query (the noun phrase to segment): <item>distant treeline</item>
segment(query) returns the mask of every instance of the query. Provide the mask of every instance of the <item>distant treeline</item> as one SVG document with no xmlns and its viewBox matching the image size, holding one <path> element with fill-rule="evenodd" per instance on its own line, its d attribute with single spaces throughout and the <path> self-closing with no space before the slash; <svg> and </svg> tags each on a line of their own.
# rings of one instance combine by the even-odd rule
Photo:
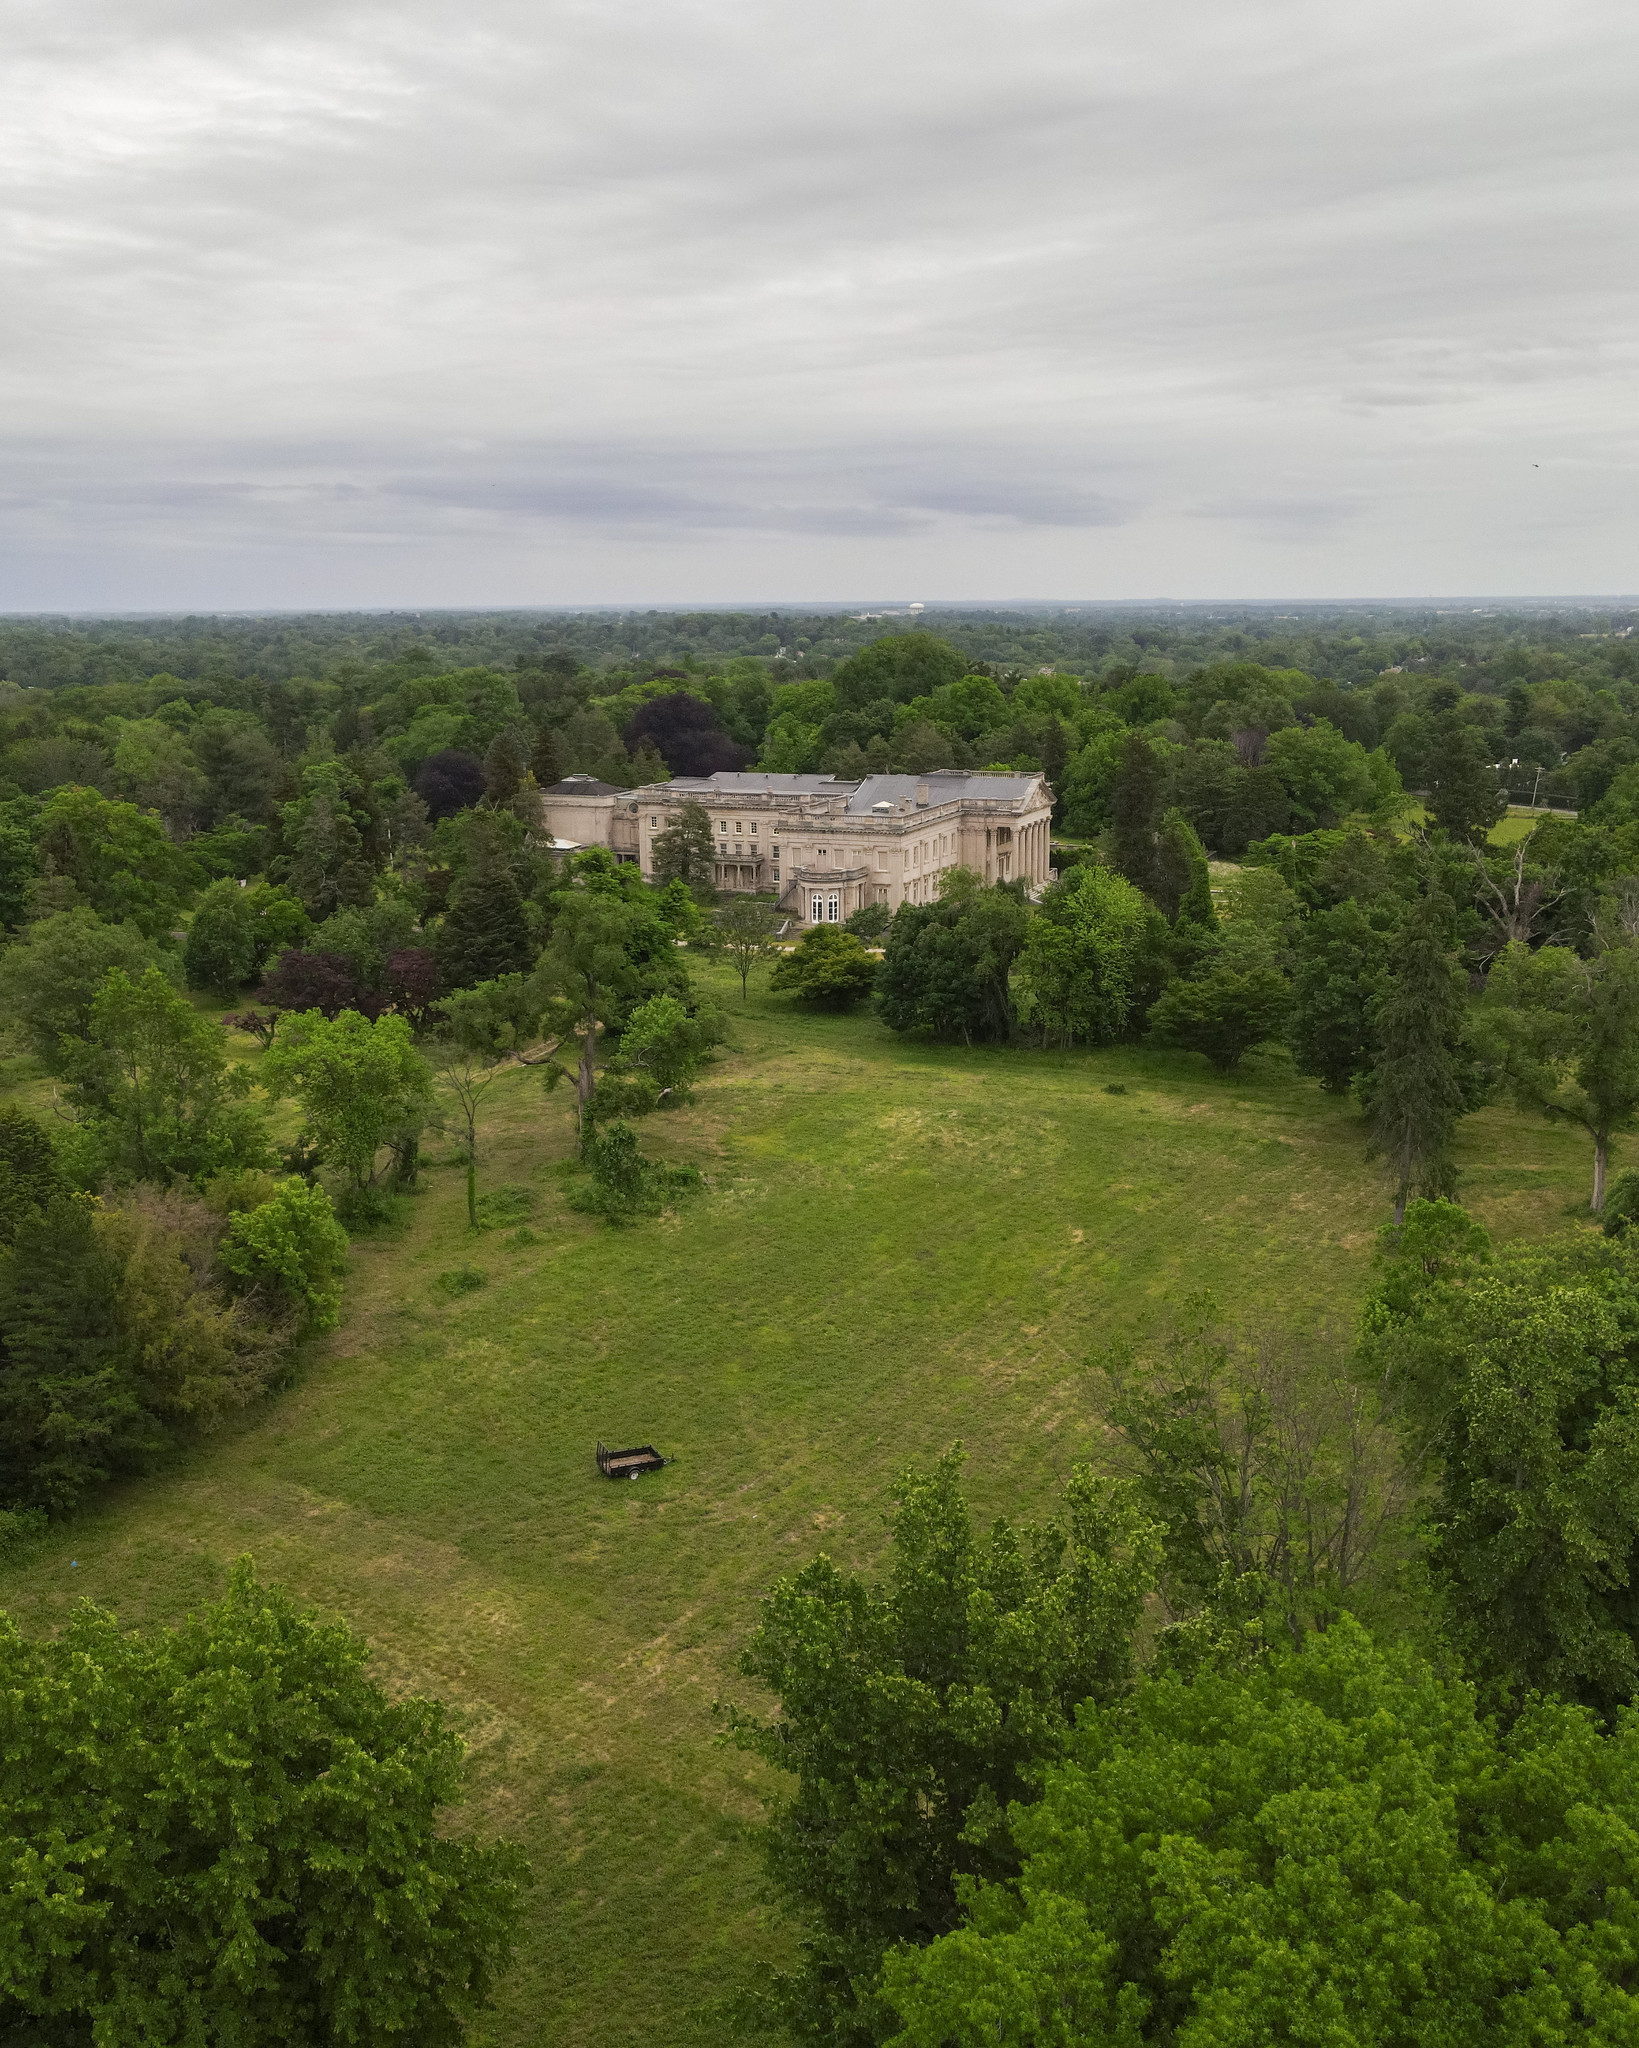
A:
<svg viewBox="0 0 1639 2048">
<path fill-rule="evenodd" d="M 1228 606 L 937 608 L 923 614 L 768 611 L 407 612 L 173 616 L 93 619 L 68 616 L 0 619 L 0 676 L 26 689 L 140 681 L 159 673 L 194 682 L 323 680 L 425 651 L 441 669 L 483 665 L 527 669 L 554 656 L 630 679 L 660 665 L 709 670 L 734 655 L 786 660 L 820 675 L 879 635 L 930 628 L 976 662 L 1034 668 L 1049 664 L 1088 676 L 1128 663 L 1176 676 L 1215 660 L 1245 658 L 1355 686 L 1398 664 L 1441 675 L 1467 665 L 1476 685 L 1545 681 L 1563 674 L 1617 681 L 1639 675 L 1639 645 L 1624 639 L 1639 614 L 1579 608 L 1484 611 L 1385 605 L 1284 609 Z"/>
</svg>

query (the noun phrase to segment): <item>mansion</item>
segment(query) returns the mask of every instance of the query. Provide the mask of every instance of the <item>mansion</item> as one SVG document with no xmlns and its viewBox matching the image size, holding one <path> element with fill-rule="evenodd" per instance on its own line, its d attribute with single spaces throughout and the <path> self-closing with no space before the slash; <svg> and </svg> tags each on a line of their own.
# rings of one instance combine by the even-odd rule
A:
<svg viewBox="0 0 1639 2048">
<path fill-rule="evenodd" d="M 971 869 L 987 883 L 1022 879 L 1033 893 L 1049 880 L 1052 793 L 1041 774 L 938 771 L 922 775 L 878 774 L 857 782 L 819 774 L 778 774 L 750 771 L 676 780 L 627 791 L 584 777 L 570 777 L 542 793 L 546 823 L 558 845 L 601 845 L 652 874 L 652 845 L 686 801 L 697 801 L 711 821 L 716 856 L 714 881 L 719 889 L 773 894 L 780 909 L 804 925 L 840 922 L 865 905 L 933 901 L 943 873 L 956 865 Z"/>
</svg>

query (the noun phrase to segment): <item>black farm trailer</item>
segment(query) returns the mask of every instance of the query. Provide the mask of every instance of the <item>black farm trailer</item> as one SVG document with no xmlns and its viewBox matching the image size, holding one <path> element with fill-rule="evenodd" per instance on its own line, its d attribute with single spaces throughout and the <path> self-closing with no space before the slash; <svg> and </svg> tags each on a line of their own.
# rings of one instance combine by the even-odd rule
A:
<svg viewBox="0 0 1639 2048">
<path fill-rule="evenodd" d="M 661 1456 L 652 1444 L 611 1451 L 599 1440 L 596 1446 L 597 1468 L 603 1476 L 612 1480 L 637 1478 L 644 1473 L 660 1469 L 669 1461 Z"/>
</svg>

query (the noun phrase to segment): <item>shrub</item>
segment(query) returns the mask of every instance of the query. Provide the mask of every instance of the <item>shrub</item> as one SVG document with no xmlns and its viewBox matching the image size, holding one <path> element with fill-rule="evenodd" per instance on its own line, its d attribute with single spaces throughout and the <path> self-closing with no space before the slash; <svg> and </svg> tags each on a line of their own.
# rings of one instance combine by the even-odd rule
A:
<svg viewBox="0 0 1639 2048">
<path fill-rule="evenodd" d="M 526 1222 L 533 1216 L 535 1197 L 529 1188 L 514 1186 L 487 1192 L 478 1198 L 477 1209 L 480 1229 L 502 1229 Z"/>
<path fill-rule="evenodd" d="M 852 1007 L 870 993 L 876 981 L 877 964 L 858 938 L 836 926 L 819 926 L 808 933 L 796 947 L 777 962 L 770 977 L 770 987 L 777 992 L 788 992 L 819 1007 L 840 1010 Z"/>
<path fill-rule="evenodd" d="M 1291 1002 L 1287 980 L 1273 967 L 1254 967 L 1243 973 L 1221 965 L 1199 980 L 1173 982 L 1161 993 L 1150 1010 L 1151 1037 L 1156 1044 L 1201 1052 L 1222 1072 L 1233 1072 L 1248 1049 L 1280 1034 Z"/>
<path fill-rule="evenodd" d="M 347 1236 L 336 1220 L 330 1199 L 324 1188 L 294 1176 L 279 1184 L 271 1198 L 251 1208 L 230 1215 L 221 1251 L 222 1265 L 250 1286 L 267 1288 L 296 1311 L 307 1328 L 320 1331 L 336 1327 L 341 1299 L 340 1275 L 348 1250 Z"/>
<path fill-rule="evenodd" d="M 457 1297 L 476 1290 L 487 1284 L 487 1275 L 480 1269 L 470 1264 L 464 1264 L 457 1268 L 440 1272 L 435 1284 L 444 1292 L 452 1297 Z"/>
<path fill-rule="evenodd" d="M 570 1206 L 583 1213 L 599 1215 L 615 1226 L 627 1225 L 643 1214 L 657 1214 L 665 1207 L 668 1199 L 700 1187 L 701 1173 L 693 1165 L 673 1166 L 650 1161 L 639 1152 L 636 1132 L 622 1119 L 604 1130 L 591 1132 L 583 1148 L 583 1157 L 591 1172 L 591 1184 L 570 1194 Z"/>
</svg>

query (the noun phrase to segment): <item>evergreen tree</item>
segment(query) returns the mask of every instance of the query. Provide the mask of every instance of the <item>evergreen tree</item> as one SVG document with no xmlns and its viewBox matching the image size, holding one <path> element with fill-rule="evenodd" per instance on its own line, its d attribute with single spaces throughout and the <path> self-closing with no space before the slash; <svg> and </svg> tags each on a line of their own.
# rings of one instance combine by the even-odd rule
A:
<svg viewBox="0 0 1639 2048">
<path fill-rule="evenodd" d="M 92 1206 L 81 1198 L 58 1195 L 20 1222 L 10 1254 L 0 1259 L 0 1505 L 26 1504 L 62 1511 L 72 1507 L 86 1490 L 159 1441 L 159 1431 L 143 1410 L 121 1356 L 118 1271 L 97 1237 Z"/>
<path fill-rule="evenodd" d="M 1142 733 L 1133 730 L 1124 741 L 1109 801 L 1110 815 L 1109 850 L 1112 865 L 1134 885 L 1157 900 L 1160 883 L 1157 858 L 1157 826 L 1162 812 L 1163 778 L 1161 763 Z"/>
<path fill-rule="evenodd" d="M 334 792 L 324 790 L 284 809 L 283 828 L 288 855 L 288 885 L 315 920 L 325 918 L 343 904 L 368 904 L 374 896 L 374 883 L 361 834 L 344 801 Z"/>
<path fill-rule="evenodd" d="M 1217 927 L 1207 856 L 1198 835 L 1181 810 L 1169 809 L 1162 820 L 1156 843 L 1156 903 L 1171 920 L 1189 922 L 1209 932 Z"/>
<path fill-rule="evenodd" d="M 1434 823 L 1454 837 L 1482 843 L 1507 810 L 1507 794 L 1492 763 L 1490 745 L 1474 727 L 1450 722 L 1437 742 L 1429 759 L 1430 814 Z"/>
<path fill-rule="evenodd" d="M 434 947 L 444 985 L 452 991 L 528 970 L 533 966 L 538 947 L 506 849 L 490 822 L 485 830 L 471 829 L 467 863 L 451 890 L 447 910 L 437 933 Z"/>
<path fill-rule="evenodd" d="M 490 743 L 483 760 L 484 795 L 491 804 L 503 808 L 512 802 L 523 785 L 523 779 L 529 768 L 529 756 L 522 739 L 515 731 L 508 729 L 497 734 Z"/>
<path fill-rule="evenodd" d="M 543 790 L 550 789 L 563 779 L 563 774 L 557 736 L 551 727 L 544 724 L 538 728 L 530 764 L 537 787 Z"/>
<path fill-rule="evenodd" d="M 67 1192 L 67 1185 L 46 1127 L 10 1103 L 0 1108 L 0 1249 L 14 1241 L 25 1220 L 45 1209 L 55 1195 Z"/>
<path fill-rule="evenodd" d="M 1289 1036 L 1299 1073 L 1318 1077 L 1325 1092 L 1343 1095 L 1356 1077 L 1370 1070 L 1375 1046 L 1375 1010 L 1387 968 L 1388 940 L 1353 900 L 1346 899 L 1334 908 L 1310 917 L 1300 929 Z"/>
<path fill-rule="evenodd" d="M 1450 1153 L 1457 1120 L 1467 1107 L 1463 1042 L 1466 1002 L 1463 978 L 1452 948 L 1452 914 L 1448 900 L 1432 892 L 1415 907 L 1401 936 L 1377 1020 L 1377 1056 L 1366 1086 L 1370 1140 L 1368 1156 L 1385 1159 L 1394 1189 L 1394 1222 L 1401 1224 L 1411 1194 L 1430 1199 L 1449 1196 L 1456 1182 Z"/>
<path fill-rule="evenodd" d="M 711 821 L 706 809 L 695 799 L 686 799 L 671 822 L 657 834 L 652 843 L 651 860 L 652 878 L 657 887 L 678 879 L 691 886 L 711 886 L 715 856 Z"/>
</svg>

